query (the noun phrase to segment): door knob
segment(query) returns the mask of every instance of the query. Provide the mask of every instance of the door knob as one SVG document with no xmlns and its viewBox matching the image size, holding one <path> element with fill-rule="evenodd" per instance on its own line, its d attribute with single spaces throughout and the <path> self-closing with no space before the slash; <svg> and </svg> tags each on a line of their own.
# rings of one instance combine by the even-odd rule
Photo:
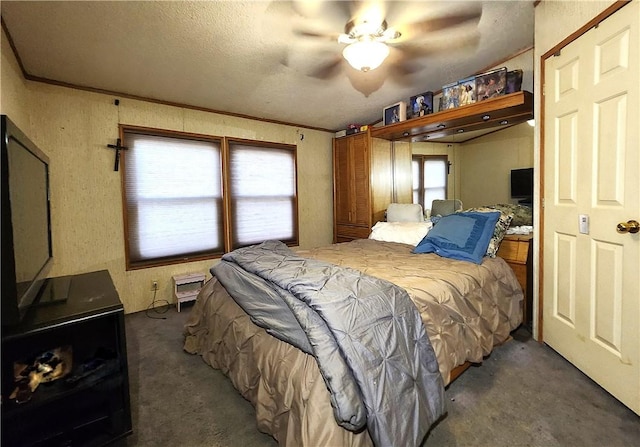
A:
<svg viewBox="0 0 640 447">
<path fill-rule="evenodd" d="M 640 230 L 640 224 L 638 221 L 634 220 L 630 220 L 625 223 L 624 222 L 617 224 L 616 231 L 619 233 L 629 233 L 634 234 L 639 232 Z"/>
</svg>

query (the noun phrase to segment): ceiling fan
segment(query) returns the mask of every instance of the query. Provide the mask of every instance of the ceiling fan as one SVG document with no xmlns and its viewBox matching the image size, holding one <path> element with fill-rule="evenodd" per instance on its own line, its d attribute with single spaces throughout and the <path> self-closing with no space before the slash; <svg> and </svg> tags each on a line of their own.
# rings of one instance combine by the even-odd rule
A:
<svg viewBox="0 0 640 447">
<path fill-rule="evenodd" d="M 464 2 L 412 1 L 340 1 L 336 2 L 302 1 L 291 2 L 292 10 L 298 21 L 293 30 L 295 36 L 306 38 L 320 38 L 327 42 L 333 43 L 331 60 L 315 68 L 309 75 L 321 79 L 331 78 L 339 72 L 343 59 L 359 72 L 369 72 L 382 65 L 388 57 L 396 74 L 405 75 L 417 71 L 415 60 L 438 52 L 449 51 L 455 48 L 474 45 L 478 38 L 476 27 L 482 13 L 482 3 L 475 1 Z M 327 31 L 338 28 L 340 19 L 345 24 L 343 33 Z M 443 39 L 437 35 L 453 29 L 458 31 L 453 37 L 450 33 Z"/>
<path fill-rule="evenodd" d="M 345 27 L 345 33 L 339 35 L 337 42 L 347 44 L 342 53 L 351 66 L 358 70 L 365 72 L 375 69 L 382 64 L 389 54 L 389 48 L 386 42 L 392 42 L 401 37 L 401 33 L 393 28 L 388 27 L 386 20 L 378 21 L 371 21 L 367 18 L 357 18 L 349 21 Z"/>
</svg>

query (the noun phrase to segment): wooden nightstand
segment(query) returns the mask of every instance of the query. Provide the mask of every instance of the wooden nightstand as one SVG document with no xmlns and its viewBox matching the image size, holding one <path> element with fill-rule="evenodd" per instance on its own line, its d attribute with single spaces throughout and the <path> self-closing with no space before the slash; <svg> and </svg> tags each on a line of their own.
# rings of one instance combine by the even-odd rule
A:
<svg viewBox="0 0 640 447">
<path fill-rule="evenodd" d="M 502 257 L 510 266 L 513 270 L 524 292 L 523 311 L 523 324 L 531 330 L 532 326 L 533 273 L 533 252 L 532 247 L 533 235 L 506 235 L 501 244 L 498 252 L 498 256 Z"/>
<path fill-rule="evenodd" d="M 205 282 L 205 275 L 200 273 L 188 273 L 186 274 L 173 276 L 174 288 L 174 295 L 176 299 L 177 311 L 180 312 L 180 307 L 181 303 L 195 300 Z"/>
</svg>

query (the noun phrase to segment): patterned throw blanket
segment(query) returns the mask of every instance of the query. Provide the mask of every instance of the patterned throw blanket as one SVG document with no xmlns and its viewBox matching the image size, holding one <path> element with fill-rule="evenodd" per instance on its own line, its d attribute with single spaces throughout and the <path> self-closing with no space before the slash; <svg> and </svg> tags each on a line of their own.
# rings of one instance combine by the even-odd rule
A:
<svg viewBox="0 0 640 447">
<path fill-rule="evenodd" d="M 251 317 L 254 322 L 276 337 L 290 343 L 315 357 L 330 393 L 336 421 L 345 428 L 356 431 L 366 425 L 375 444 L 379 446 L 416 446 L 420 444 L 430 427 L 444 412 L 444 389 L 436 358 L 418 312 L 405 290 L 387 281 L 367 275 L 359 271 L 296 255 L 281 242 L 268 241 L 259 245 L 239 249 L 223 256 L 221 262 L 210 270 L 234 299 Z"/>
</svg>

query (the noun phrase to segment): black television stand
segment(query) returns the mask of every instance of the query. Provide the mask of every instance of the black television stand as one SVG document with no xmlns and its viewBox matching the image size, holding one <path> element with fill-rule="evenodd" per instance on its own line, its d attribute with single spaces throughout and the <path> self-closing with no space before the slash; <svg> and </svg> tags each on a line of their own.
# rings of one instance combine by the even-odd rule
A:
<svg viewBox="0 0 640 447">
<path fill-rule="evenodd" d="M 41 296 L 41 305 L 33 305 L 21 323 L 15 326 L 2 327 L 2 446 L 102 446 L 132 433 L 124 317 L 124 310 L 108 271 L 102 271 L 50 279 L 43 293 L 57 293 L 64 298 L 44 305 L 42 299 L 49 300 L 49 296 Z M 14 393 L 18 384 L 15 379 L 14 366 L 31 365 L 44 358 L 49 358 L 53 353 L 65 372 L 53 381 L 40 383 L 32 393 L 24 383 L 21 395 Z"/>
</svg>

